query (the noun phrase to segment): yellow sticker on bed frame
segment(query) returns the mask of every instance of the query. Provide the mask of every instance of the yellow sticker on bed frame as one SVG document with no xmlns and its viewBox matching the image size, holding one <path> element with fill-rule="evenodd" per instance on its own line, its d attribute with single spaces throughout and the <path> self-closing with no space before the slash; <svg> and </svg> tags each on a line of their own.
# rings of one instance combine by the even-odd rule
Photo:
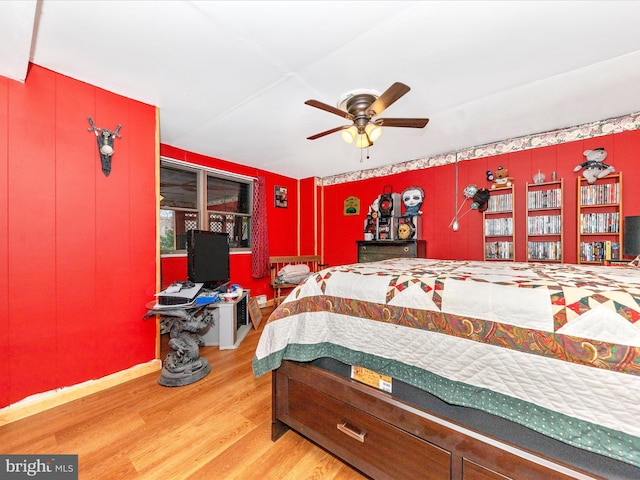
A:
<svg viewBox="0 0 640 480">
<path fill-rule="evenodd" d="M 351 366 L 351 378 L 365 384 L 392 394 L 392 377 L 381 374 L 369 369 L 359 366 Z"/>
</svg>

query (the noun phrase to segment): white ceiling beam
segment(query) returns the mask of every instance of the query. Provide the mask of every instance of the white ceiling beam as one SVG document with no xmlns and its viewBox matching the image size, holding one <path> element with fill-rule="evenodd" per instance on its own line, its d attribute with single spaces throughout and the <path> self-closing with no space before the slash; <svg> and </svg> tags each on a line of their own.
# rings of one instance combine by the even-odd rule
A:
<svg viewBox="0 0 640 480">
<path fill-rule="evenodd" d="M 0 75 L 17 81 L 24 82 L 26 78 L 30 57 L 31 47 L 33 38 L 36 13 L 38 0 L 19 0 L 15 1 L 0 1 L 0 43 L 3 47 L 0 53 Z"/>
</svg>

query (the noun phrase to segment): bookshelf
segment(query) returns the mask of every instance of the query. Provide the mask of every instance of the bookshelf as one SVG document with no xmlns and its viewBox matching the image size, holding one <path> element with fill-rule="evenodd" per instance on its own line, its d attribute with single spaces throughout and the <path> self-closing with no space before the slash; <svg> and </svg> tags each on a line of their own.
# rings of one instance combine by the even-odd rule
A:
<svg viewBox="0 0 640 480">
<path fill-rule="evenodd" d="M 622 188 L 622 171 L 597 180 L 594 184 L 590 184 L 582 177 L 578 177 L 577 200 L 577 263 L 600 263 L 607 261 L 621 259 L 623 248 L 622 241 L 623 237 Z"/>
<path fill-rule="evenodd" d="M 492 190 L 488 203 L 487 209 L 483 214 L 483 220 L 484 260 L 513 261 L 515 258 L 515 235 L 514 206 L 514 187 L 512 186 Z"/>
<path fill-rule="evenodd" d="M 563 179 L 540 183 L 526 183 L 527 197 L 527 207 L 526 214 L 527 226 L 526 231 L 527 261 L 561 263 L 563 259 Z"/>
</svg>

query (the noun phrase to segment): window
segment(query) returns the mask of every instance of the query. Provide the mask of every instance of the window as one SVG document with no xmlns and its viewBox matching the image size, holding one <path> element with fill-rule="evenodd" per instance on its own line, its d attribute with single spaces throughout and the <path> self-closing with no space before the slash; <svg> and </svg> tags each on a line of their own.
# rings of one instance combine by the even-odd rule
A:
<svg viewBox="0 0 640 480">
<path fill-rule="evenodd" d="M 250 248 L 250 212 L 251 206 L 250 195 L 251 185 L 223 178 L 207 174 L 207 214 L 208 230 L 216 232 L 228 233 L 231 248 Z"/>
<path fill-rule="evenodd" d="M 231 250 L 246 250 L 250 249 L 252 183 L 251 179 L 192 165 L 183 164 L 163 158 L 160 169 L 160 245 L 162 254 L 181 253 L 186 251 L 186 234 L 189 229 L 200 229 L 228 233 Z"/>
</svg>

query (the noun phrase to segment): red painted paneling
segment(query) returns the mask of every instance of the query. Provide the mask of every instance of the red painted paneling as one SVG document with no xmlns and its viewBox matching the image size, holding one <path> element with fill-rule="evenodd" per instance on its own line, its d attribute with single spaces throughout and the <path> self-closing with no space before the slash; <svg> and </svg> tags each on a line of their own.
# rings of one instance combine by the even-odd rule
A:
<svg viewBox="0 0 640 480">
<path fill-rule="evenodd" d="M 0 166 L 6 173 L 1 193 L 6 199 L 1 208 L 0 221 L 6 222 L 6 249 L 0 251 L 7 259 L 5 271 L 0 270 L 0 288 L 6 288 L 6 337 L 0 334 L 0 346 L 6 355 L 0 374 L 0 407 L 16 402 L 29 395 L 71 385 L 119 371 L 155 358 L 156 330 L 142 322 L 146 292 L 154 290 L 156 245 L 155 150 L 155 109 L 32 65 L 24 84 L 2 80 L 0 93 L 6 100 L 0 108 L 0 139 L 8 139 L 7 144 L 0 143 Z M 114 129 L 117 123 L 123 123 L 123 138 L 116 141 L 112 174 L 107 178 L 101 172 L 95 135 L 87 131 L 89 114 L 99 127 Z"/>
<path fill-rule="evenodd" d="M 557 176 L 557 146 L 548 146 L 531 150 L 530 149 L 531 161 L 529 175 L 526 181 L 533 184 L 533 176 L 540 171 L 545 177 L 545 181 L 552 181 L 552 174 L 555 170 Z"/>
<path fill-rule="evenodd" d="M 617 171 L 622 171 L 624 184 L 623 193 L 623 215 L 630 216 L 640 215 L 640 188 L 638 188 L 638 177 L 640 174 L 639 162 L 640 152 L 640 130 L 635 130 L 622 133 L 614 136 L 613 153 L 612 158 L 607 158 L 606 162 L 615 167 Z"/>
<path fill-rule="evenodd" d="M 269 237 L 269 250 L 270 256 L 275 256 L 298 255 L 298 180 L 278 175 L 262 173 L 266 176 L 267 203 L 268 207 L 267 213 L 268 217 Z M 288 208 L 275 208 L 275 187 L 277 186 L 288 188 Z"/>
<path fill-rule="evenodd" d="M 30 69 L 28 83 L 21 84 L 12 81 L 9 85 L 8 164 L 9 192 L 7 206 L 8 215 L 9 285 L 9 347 L 8 352 L 10 401 L 56 387 L 59 373 L 54 360 L 57 354 L 56 277 L 55 250 L 56 241 L 55 218 L 55 156 L 55 78 L 52 73 L 41 69 Z M 42 293 L 34 305 L 34 290 Z"/>
<path fill-rule="evenodd" d="M 9 295 L 8 248 L 8 209 L 1 207 L 8 204 L 8 145 L 6 135 L 0 135 L 0 294 L 0 298 L 7 299 Z M 7 301 L 0 301 L 0 352 L 9 352 L 9 309 Z M 9 80 L 4 77 L 0 77 L 0 132 L 8 132 L 8 100 Z M 10 390 L 9 379 L 9 361 L 2 361 L 0 365 L 0 407 L 9 403 Z"/>
<path fill-rule="evenodd" d="M 466 241 L 461 241 L 462 237 L 460 232 L 466 230 L 471 217 L 469 212 L 470 202 L 464 202 L 462 191 L 469 182 L 468 177 L 468 165 L 464 162 L 459 162 L 458 191 L 456 191 L 455 172 L 455 165 L 450 165 L 437 169 L 427 169 L 425 173 L 429 180 L 429 185 L 425 185 L 425 201 L 422 208 L 423 212 L 423 222 L 422 239 L 427 239 L 427 256 L 434 258 L 452 258 L 467 251 Z M 458 200 L 460 230 L 455 233 L 449 225 L 453 220 L 456 210 L 456 196 Z"/>
<path fill-rule="evenodd" d="M 156 182 L 155 175 L 150 175 L 151 171 L 155 172 L 157 161 L 155 152 L 156 122 L 156 109 L 137 102 L 130 102 L 128 106 L 128 116 L 125 142 L 124 125 L 122 132 L 122 146 L 128 153 L 129 159 L 128 166 L 130 182 L 130 196 L 132 200 L 129 205 L 130 225 L 130 237 L 138 240 L 128 244 L 130 261 L 129 276 L 131 310 L 128 321 L 130 335 L 126 338 L 128 348 L 132 356 L 129 361 L 134 361 L 138 358 L 146 358 L 155 356 L 155 343 L 147 342 L 139 342 L 139 338 L 156 337 L 156 326 L 154 321 L 141 321 L 142 316 L 146 313 L 145 305 L 157 290 L 156 278 L 157 210 Z M 138 139 L 147 139 L 143 143 Z"/>
<path fill-rule="evenodd" d="M 99 323 L 111 322 L 114 329 L 124 333 L 131 309 L 129 275 L 131 258 L 128 237 L 123 239 L 123 233 L 129 234 L 131 225 L 130 212 L 131 199 L 129 199 L 131 181 L 128 166 L 130 158 L 127 146 L 131 139 L 126 128 L 131 124 L 127 121 L 127 101 L 123 98 L 114 98 L 107 92 L 97 88 L 95 104 L 92 116 L 96 126 L 115 130 L 117 124 L 124 122 L 124 126 L 121 131 L 122 139 L 115 140 L 115 152 L 112 158 L 112 169 L 108 178 L 101 170 L 97 149 L 93 152 L 96 201 L 96 224 L 96 276 L 95 281 L 97 293 L 96 306 L 93 320 Z M 117 352 L 116 363 L 124 360 L 118 346 L 127 340 L 117 335 L 102 339 L 96 347 L 96 355 L 103 357 Z M 112 369 L 116 365 L 100 363 L 97 367 L 98 374 L 102 376 L 122 368 Z M 114 300 L 113 294 L 117 295 L 117 301 L 123 314 L 116 316 L 109 312 Z"/>
<path fill-rule="evenodd" d="M 63 76 L 56 76 L 56 110 L 55 124 L 59 126 L 56 137 L 55 212 L 56 234 L 55 250 L 56 262 L 63 267 L 57 269 L 56 316 L 58 320 L 57 335 L 67 338 L 59 344 L 55 357 L 57 366 L 61 372 L 65 372 L 65 383 L 76 384 L 94 375 L 99 358 L 85 353 L 95 351 L 101 339 L 99 323 L 91 321 L 79 321 L 75 312 L 93 312 L 96 305 L 96 286 L 94 280 L 96 276 L 96 215 L 95 178 L 97 142 L 93 133 L 87 131 L 89 124 L 87 118 L 90 111 L 86 106 L 95 104 L 95 88 Z M 81 343 L 72 339 L 84 339 Z M 78 358 L 86 358 L 81 363 Z"/>
<path fill-rule="evenodd" d="M 300 235 L 300 255 L 311 255 L 320 254 L 319 235 L 318 227 L 319 227 L 317 214 L 319 202 L 317 198 L 316 177 L 304 179 L 299 181 L 300 195 L 300 225 L 299 229 Z"/>
<path fill-rule="evenodd" d="M 515 227 L 515 261 L 526 261 L 527 257 L 526 234 L 526 227 L 527 223 L 526 214 L 526 183 L 532 181 L 531 170 L 532 170 L 531 161 L 532 159 L 531 150 L 526 150 L 512 153 L 507 155 L 508 159 L 504 166 L 509 168 L 509 176 L 513 178 L 514 191 Z M 502 155 L 498 162 L 505 158 Z"/>
<path fill-rule="evenodd" d="M 584 159 L 583 155 L 584 147 L 582 140 L 574 142 L 564 143 L 556 146 L 557 158 L 557 175 L 564 180 L 563 226 L 564 254 L 564 261 L 567 263 L 577 263 L 577 178 L 580 174 L 573 171 L 575 166 L 580 164 Z"/>
<path fill-rule="evenodd" d="M 330 265 L 337 265 L 357 262 L 357 247 L 355 241 L 363 238 L 364 221 L 369 207 L 378 194 L 379 182 L 372 181 L 370 185 L 368 182 L 354 182 L 325 187 L 324 192 L 324 262 Z M 356 216 L 345 216 L 343 210 L 345 198 L 354 196 L 360 199 L 360 214 Z"/>
</svg>

